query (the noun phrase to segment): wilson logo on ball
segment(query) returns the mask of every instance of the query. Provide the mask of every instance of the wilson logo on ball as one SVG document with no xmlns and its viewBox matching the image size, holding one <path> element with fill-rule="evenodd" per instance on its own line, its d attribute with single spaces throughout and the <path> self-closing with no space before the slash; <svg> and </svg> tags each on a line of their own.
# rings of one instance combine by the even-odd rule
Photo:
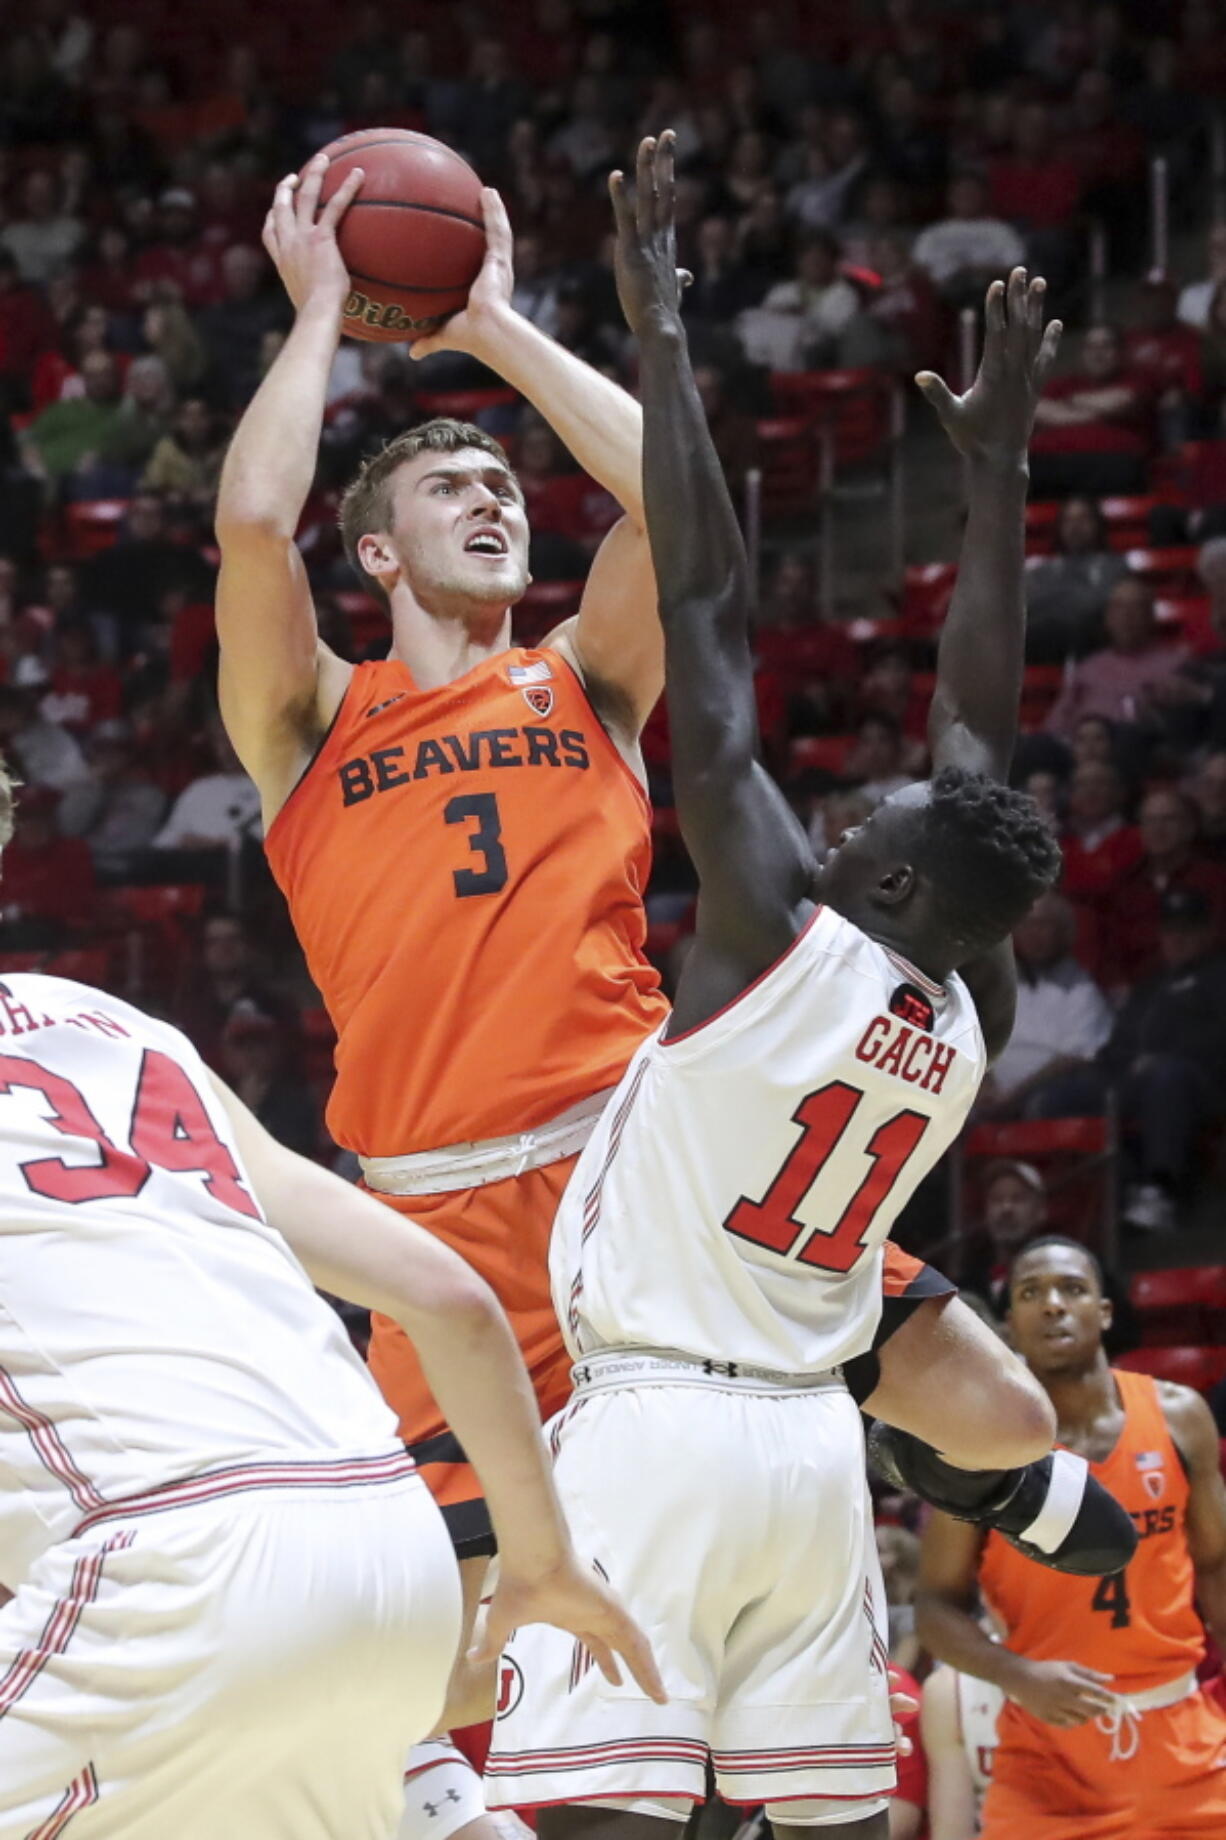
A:
<svg viewBox="0 0 1226 1840">
<path fill-rule="evenodd" d="M 382 303 L 371 299 L 357 289 L 351 289 L 345 304 L 344 319 L 359 321 L 363 326 L 382 331 L 407 335 L 436 327 L 441 316 L 413 319 L 396 303 Z"/>
</svg>

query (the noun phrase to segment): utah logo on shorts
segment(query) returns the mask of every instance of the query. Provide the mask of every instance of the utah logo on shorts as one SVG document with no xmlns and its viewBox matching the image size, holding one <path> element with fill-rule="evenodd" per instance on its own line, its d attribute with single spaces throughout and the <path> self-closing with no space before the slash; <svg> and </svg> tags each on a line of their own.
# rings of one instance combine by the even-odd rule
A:
<svg viewBox="0 0 1226 1840">
<path fill-rule="evenodd" d="M 541 718 L 546 718 L 552 713 L 554 705 L 554 693 L 551 687 L 541 685 L 521 688 L 521 694 L 532 711 Z"/>
<path fill-rule="evenodd" d="M 504 1654 L 499 1665 L 498 1692 L 495 1717 L 499 1719 L 509 1716 L 516 1710 L 522 1699 L 524 1691 L 524 1681 L 521 1669 L 513 1658 Z"/>
<path fill-rule="evenodd" d="M 1137 1453 L 1135 1461 L 1145 1487 L 1153 1499 L 1159 1500 L 1165 1491 L 1165 1474 L 1162 1453 L 1157 1451 Z"/>
</svg>

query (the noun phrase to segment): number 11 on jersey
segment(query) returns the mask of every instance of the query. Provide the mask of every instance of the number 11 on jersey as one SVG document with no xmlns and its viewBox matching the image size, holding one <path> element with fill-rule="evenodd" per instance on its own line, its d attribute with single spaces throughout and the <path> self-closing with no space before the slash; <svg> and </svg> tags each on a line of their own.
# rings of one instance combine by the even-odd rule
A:
<svg viewBox="0 0 1226 1840">
<path fill-rule="evenodd" d="M 835 1151 L 843 1142 L 865 1097 L 861 1090 L 837 1080 L 808 1095 L 792 1116 L 803 1132 L 759 1202 L 742 1196 L 724 1222 L 726 1230 L 767 1250 L 831 1273 L 846 1274 L 858 1260 L 877 1212 L 929 1126 L 928 1116 L 904 1109 L 881 1124 L 863 1148 L 869 1166 L 830 1231 L 807 1225 L 795 1216 Z"/>
</svg>

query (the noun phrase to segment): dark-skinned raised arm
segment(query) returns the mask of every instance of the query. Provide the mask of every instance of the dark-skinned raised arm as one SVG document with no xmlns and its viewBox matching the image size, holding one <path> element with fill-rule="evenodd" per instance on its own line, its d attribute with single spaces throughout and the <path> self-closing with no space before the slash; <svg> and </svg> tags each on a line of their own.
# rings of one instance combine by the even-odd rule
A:
<svg viewBox="0 0 1226 1840">
<path fill-rule="evenodd" d="M 665 682 L 671 734 L 673 784 L 679 823 L 699 876 L 698 949 L 706 954 L 712 976 L 699 980 L 707 995 L 696 995 L 693 979 L 682 1011 L 715 1008 L 750 982 L 789 945 L 813 907 L 807 896 L 815 865 L 806 835 L 758 758 L 758 733 L 748 626 L 749 574 L 743 542 L 694 380 L 679 310 L 680 285 L 675 264 L 672 137 L 666 134 L 639 147 L 633 205 L 619 172 L 609 182 L 617 221 L 617 274 L 623 310 L 640 343 L 640 375 L 644 420 L 644 503 L 665 638 Z M 686 1027 L 703 1016 L 684 1012 L 677 1019 Z"/>
<path fill-rule="evenodd" d="M 956 397 L 935 373 L 921 373 L 917 381 L 968 467 L 969 505 L 956 585 L 939 643 L 936 687 L 929 717 L 929 740 L 934 771 L 949 765 L 1006 779 L 1016 740 L 1025 646 L 1024 545 L 1029 443 L 1037 405 L 1059 343 L 1060 322 L 1042 325 L 1046 282 L 1019 269 L 989 288 L 985 308 L 985 344 L 978 373 L 970 390 Z"/>
</svg>

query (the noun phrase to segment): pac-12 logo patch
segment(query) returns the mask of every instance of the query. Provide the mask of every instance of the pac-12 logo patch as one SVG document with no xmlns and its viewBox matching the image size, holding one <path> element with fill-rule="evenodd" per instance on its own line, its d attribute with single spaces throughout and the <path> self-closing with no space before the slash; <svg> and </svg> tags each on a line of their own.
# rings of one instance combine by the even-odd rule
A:
<svg viewBox="0 0 1226 1840">
<path fill-rule="evenodd" d="M 496 1718 L 501 1719 L 513 1713 L 521 1702 L 524 1691 L 524 1680 L 520 1667 L 511 1656 L 504 1655 L 500 1661 L 496 1713 Z"/>
<path fill-rule="evenodd" d="M 521 688 L 521 694 L 531 710 L 539 717 L 546 718 L 552 713 L 554 706 L 554 691 L 550 687 L 542 685 Z"/>
<path fill-rule="evenodd" d="M 935 1012 L 931 1000 L 914 985 L 904 982 L 895 989 L 890 999 L 889 1010 L 891 1014 L 920 1029 L 931 1031 L 935 1021 Z"/>
</svg>

